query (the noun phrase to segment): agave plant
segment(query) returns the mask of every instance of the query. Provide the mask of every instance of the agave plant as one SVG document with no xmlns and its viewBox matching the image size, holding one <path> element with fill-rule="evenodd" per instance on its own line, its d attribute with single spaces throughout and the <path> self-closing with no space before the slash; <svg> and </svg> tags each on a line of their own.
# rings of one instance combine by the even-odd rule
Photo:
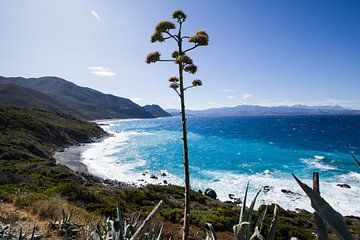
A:
<svg viewBox="0 0 360 240">
<path fill-rule="evenodd" d="M 342 240 L 351 240 L 353 239 L 346 224 L 342 215 L 331 207 L 330 204 L 325 201 L 320 195 L 320 194 L 301 181 L 293 174 L 292 174 L 295 179 L 300 186 L 310 199 L 311 201 L 311 205 L 315 211 L 327 224 L 331 226 L 335 233 L 338 238 Z"/>
<path fill-rule="evenodd" d="M 62 209 L 62 218 L 59 224 L 58 223 L 58 228 L 60 235 L 65 237 L 65 239 L 76 239 L 80 230 L 80 225 L 72 221 L 72 219 L 74 212 L 72 211 L 68 214 L 66 213 L 64 209 Z"/>
<path fill-rule="evenodd" d="M 108 217 L 103 226 L 101 231 L 100 225 L 92 232 L 88 238 L 88 240 L 133 240 L 137 239 L 150 240 L 160 240 L 162 232 L 163 225 L 160 226 L 156 223 L 151 226 L 151 223 L 154 219 L 156 215 L 160 210 L 164 201 L 160 201 L 160 202 L 154 209 L 141 225 L 139 220 L 142 213 L 135 214 L 129 219 L 125 218 L 121 207 L 117 203 L 116 214 L 116 219 L 112 220 Z"/>
<path fill-rule="evenodd" d="M 267 237 L 268 238 L 264 238 L 261 233 L 262 228 L 266 213 L 268 207 L 266 206 L 259 216 L 256 223 L 253 234 L 251 234 L 251 222 L 255 204 L 256 200 L 262 189 L 257 192 L 247 211 L 246 207 L 247 197 L 249 186 L 249 182 L 246 187 L 243 203 L 241 208 L 239 220 L 239 224 L 233 226 L 234 236 L 235 240 L 252 240 L 256 239 L 265 240 L 265 239 L 270 240 L 274 240 L 276 232 L 279 212 L 279 209 L 277 205 L 275 205 L 273 218 L 271 224 Z M 215 231 L 213 227 L 210 223 L 206 223 L 207 228 L 206 229 L 206 240 L 217 240 Z"/>
<path fill-rule="evenodd" d="M 36 227 L 34 224 L 30 238 L 28 238 L 26 237 L 26 233 L 23 233 L 22 227 L 21 229 L 20 227 L 19 235 L 17 239 L 20 240 L 33 240 L 35 237 L 35 233 Z"/>
</svg>

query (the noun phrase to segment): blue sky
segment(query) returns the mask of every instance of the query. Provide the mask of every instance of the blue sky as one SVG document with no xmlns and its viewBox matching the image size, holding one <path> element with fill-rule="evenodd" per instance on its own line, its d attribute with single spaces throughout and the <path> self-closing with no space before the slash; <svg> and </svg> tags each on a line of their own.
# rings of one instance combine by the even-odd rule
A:
<svg viewBox="0 0 360 240">
<path fill-rule="evenodd" d="M 191 35 L 200 29 L 206 30 L 210 36 L 209 46 L 196 49 L 191 56 L 200 69 L 195 77 L 203 80 L 204 86 L 188 91 L 187 106 L 194 109 L 244 104 L 277 105 L 305 104 L 312 105 L 340 105 L 360 109 L 360 1 L 355 0 L 343 1 L 318 0 L 286 1 L 276 1 L 184 0 L 180 1 L 166 0 L 26 0 L 0 0 L 0 75 L 8 76 L 38 77 L 47 75 L 62 77 L 79 85 L 94 88 L 103 92 L 130 98 L 140 104 L 156 103 L 166 108 L 178 108 L 178 100 L 172 90 L 168 88 L 168 78 L 176 73 L 176 65 L 169 63 L 161 63 L 147 65 L 144 60 L 147 53 L 158 50 L 165 56 L 174 50 L 174 43 L 151 44 L 149 40 L 155 25 L 160 20 L 169 19 L 173 10 L 182 9 L 188 16 L 184 31 Z M 194 76 L 188 75 L 187 81 L 191 82 Z"/>
</svg>

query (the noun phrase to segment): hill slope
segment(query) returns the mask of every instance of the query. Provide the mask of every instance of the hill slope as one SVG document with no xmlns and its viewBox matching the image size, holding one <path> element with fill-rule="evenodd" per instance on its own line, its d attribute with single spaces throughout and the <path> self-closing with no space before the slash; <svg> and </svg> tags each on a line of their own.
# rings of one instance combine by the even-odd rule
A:
<svg viewBox="0 0 360 240">
<path fill-rule="evenodd" d="M 153 118 L 154 116 L 141 107 L 130 100 L 125 98 L 123 98 L 108 94 L 104 94 L 98 91 L 89 88 L 77 86 L 73 83 L 60 78 L 54 77 L 28 78 L 28 79 L 19 77 L 13 78 L 0 77 L 0 83 L 4 84 L 8 84 L 10 83 L 19 85 L 25 88 L 28 88 L 46 95 L 62 105 L 57 106 L 61 109 L 66 109 L 74 116 L 84 119 L 93 120 L 97 119 L 124 118 Z"/>
<path fill-rule="evenodd" d="M 142 107 L 148 112 L 152 114 L 153 116 L 158 117 L 168 117 L 172 116 L 172 115 L 164 110 L 158 105 L 152 104 L 154 105 L 146 105 Z"/>
<path fill-rule="evenodd" d="M 20 107 L 25 108 L 45 110 L 52 111 L 59 111 L 67 113 L 72 112 L 67 107 L 61 104 L 52 98 L 46 95 L 39 92 L 10 83 L 8 84 L 0 84 L 0 105 Z"/>
</svg>

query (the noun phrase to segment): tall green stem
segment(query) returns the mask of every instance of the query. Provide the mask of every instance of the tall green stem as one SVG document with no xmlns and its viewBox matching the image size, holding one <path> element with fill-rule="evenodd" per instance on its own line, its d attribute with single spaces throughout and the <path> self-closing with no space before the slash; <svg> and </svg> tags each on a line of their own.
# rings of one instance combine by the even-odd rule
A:
<svg viewBox="0 0 360 240">
<path fill-rule="evenodd" d="M 183 75 L 183 63 L 178 63 L 179 69 L 180 92 L 181 106 L 182 131 L 183 148 L 184 170 L 185 192 L 185 200 L 184 215 L 183 234 L 182 239 L 187 240 L 189 235 L 190 223 L 190 180 L 189 165 L 188 154 L 187 131 L 186 119 L 185 106 L 184 86 Z M 179 55 L 183 54 L 182 48 L 181 27 L 181 23 L 178 35 L 179 42 L 178 40 Z"/>
</svg>

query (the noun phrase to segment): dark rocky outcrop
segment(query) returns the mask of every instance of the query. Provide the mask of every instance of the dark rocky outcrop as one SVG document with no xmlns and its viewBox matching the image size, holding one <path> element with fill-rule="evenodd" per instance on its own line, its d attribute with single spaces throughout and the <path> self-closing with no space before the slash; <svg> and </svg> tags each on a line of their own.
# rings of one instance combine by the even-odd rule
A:
<svg viewBox="0 0 360 240">
<path fill-rule="evenodd" d="M 217 199 L 217 195 L 215 191 L 212 189 L 209 188 L 205 190 L 204 195 L 205 195 L 211 198 L 216 200 Z"/>
</svg>

